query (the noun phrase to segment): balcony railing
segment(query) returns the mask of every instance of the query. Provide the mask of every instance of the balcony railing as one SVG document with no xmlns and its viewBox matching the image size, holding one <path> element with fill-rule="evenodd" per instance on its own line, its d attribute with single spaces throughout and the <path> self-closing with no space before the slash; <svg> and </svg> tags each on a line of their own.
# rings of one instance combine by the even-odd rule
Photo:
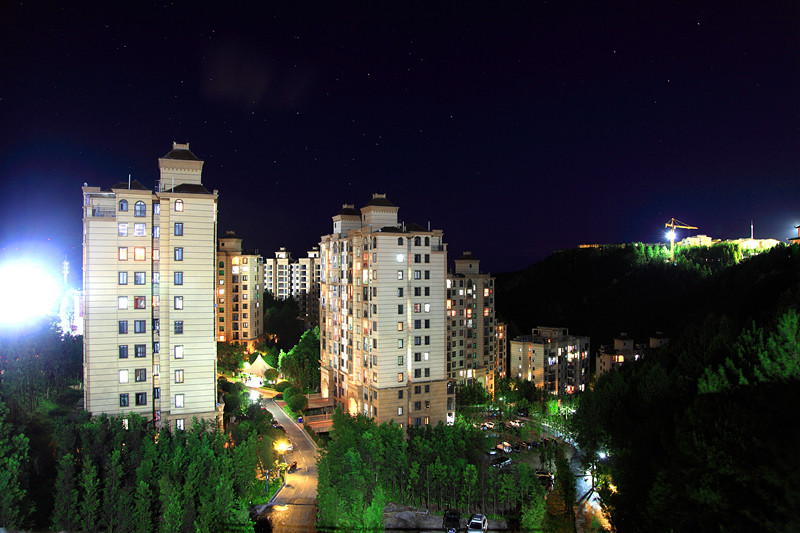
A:
<svg viewBox="0 0 800 533">
<path fill-rule="evenodd" d="M 86 217 L 110 217 L 114 218 L 116 214 L 116 207 L 88 206 L 87 206 L 86 211 Z"/>
</svg>

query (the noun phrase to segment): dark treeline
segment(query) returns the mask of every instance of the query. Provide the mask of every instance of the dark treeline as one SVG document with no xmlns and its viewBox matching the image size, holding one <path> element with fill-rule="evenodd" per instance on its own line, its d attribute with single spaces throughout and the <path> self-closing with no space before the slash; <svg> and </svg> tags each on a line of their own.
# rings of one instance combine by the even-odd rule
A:
<svg viewBox="0 0 800 533">
<path fill-rule="evenodd" d="M 643 341 L 658 330 L 670 336 L 694 322 L 702 321 L 710 306 L 718 310 L 727 309 L 727 302 L 735 295 L 725 294 L 729 283 L 738 286 L 746 292 L 736 297 L 754 298 L 754 303 L 763 303 L 767 300 L 752 293 L 743 283 L 742 277 L 752 276 L 749 281 L 757 281 L 785 260 L 788 247 L 781 246 L 772 251 L 741 262 L 742 254 L 738 245 L 725 243 L 707 247 L 676 247 L 675 262 L 669 262 L 668 246 L 635 243 L 626 245 L 560 251 L 521 271 L 497 275 L 497 312 L 508 320 L 511 335 L 530 334 L 531 328 L 541 325 L 568 326 L 573 333 L 591 336 L 593 346 L 610 343 L 615 335 L 623 331 Z"/>
<path fill-rule="evenodd" d="M 671 344 L 598 379 L 593 390 L 583 395 L 572 424 L 580 447 L 599 468 L 601 493 L 616 531 L 795 531 L 799 530 L 800 458 L 794 451 L 800 443 L 800 432 L 790 412 L 800 397 L 800 251 L 797 246 L 782 246 L 766 253 L 696 279 L 682 306 L 683 327 L 673 332 Z M 599 460 L 599 452 L 608 452 L 608 460 Z M 679 299 L 670 304 L 680 308 Z"/>
</svg>

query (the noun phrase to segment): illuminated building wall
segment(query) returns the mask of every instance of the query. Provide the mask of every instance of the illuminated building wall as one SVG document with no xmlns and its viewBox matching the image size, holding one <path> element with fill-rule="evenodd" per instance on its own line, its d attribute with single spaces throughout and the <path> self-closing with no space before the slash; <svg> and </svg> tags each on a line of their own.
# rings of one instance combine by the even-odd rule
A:
<svg viewBox="0 0 800 533">
<path fill-rule="evenodd" d="M 478 382 L 493 396 L 494 395 L 495 375 L 498 370 L 498 344 L 494 297 L 495 279 L 489 274 L 480 272 L 480 261 L 469 252 L 465 252 L 455 263 L 454 271 L 448 273 L 446 298 L 447 352 L 447 366 L 449 377 L 461 385 Z"/>
<path fill-rule="evenodd" d="M 264 275 L 263 258 L 255 252 L 243 251 L 241 239 L 229 231 L 219 239 L 219 247 L 217 251 L 216 288 L 217 294 L 216 319 L 217 341 L 246 344 L 250 350 L 254 349 L 255 343 L 263 333 L 263 319 L 262 296 L 264 285 Z"/>
<path fill-rule="evenodd" d="M 509 341 L 509 371 L 510 377 L 532 381 L 540 388 L 557 395 L 571 394 L 585 390 L 589 382 L 590 362 L 590 337 L 571 335 L 567 328 L 539 326 L 533 329 L 531 336 L 521 336 Z"/>
<path fill-rule="evenodd" d="M 275 254 L 275 259 L 265 259 L 265 282 L 266 288 L 276 299 L 284 300 L 290 297 L 294 298 L 298 305 L 299 316 L 307 329 L 318 325 L 319 299 L 319 249 L 315 247 L 307 253 L 307 257 L 297 259 L 293 258 L 291 253 L 282 246 Z"/>
<path fill-rule="evenodd" d="M 596 356 L 596 376 L 598 377 L 612 370 L 618 369 L 625 364 L 629 364 L 646 355 L 649 350 L 659 348 L 669 343 L 669 338 L 658 332 L 649 338 L 649 345 L 644 343 L 639 344 L 635 344 L 633 339 L 624 332 L 615 337 L 613 345 L 601 346 L 599 351 Z"/>
<path fill-rule="evenodd" d="M 116 415 L 134 412 L 175 428 L 185 427 L 194 418 L 215 419 L 218 414 L 216 399 L 215 272 L 217 193 L 206 190 L 201 181 L 202 163 L 189 149 L 189 145 L 173 143 L 173 149 L 159 161 L 160 178 L 154 193 L 136 181 L 118 183 L 109 189 L 83 186 L 83 285 L 85 324 L 84 347 L 84 404 L 88 413 Z"/>
<path fill-rule="evenodd" d="M 403 225 L 398 222 L 398 209 L 384 195 L 376 194 L 360 212 L 347 204 L 333 219 L 333 233 L 322 237 L 320 245 L 320 316 L 322 393 L 351 414 L 362 413 L 380 422 L 392 420 L 404 426 L 432 424 L 454 421 L 454 389 L 447 375 L 446 358 L 447 335 L 445 322 L 446 248 L 441 230 L 427 230 L 415 224 Z"/>
</svg>

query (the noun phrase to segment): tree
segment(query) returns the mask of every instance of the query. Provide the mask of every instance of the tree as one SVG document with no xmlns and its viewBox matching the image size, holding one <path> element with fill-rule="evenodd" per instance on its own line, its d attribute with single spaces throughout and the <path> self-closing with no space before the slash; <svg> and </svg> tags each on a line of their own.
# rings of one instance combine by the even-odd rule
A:
<svg viewBox="0 0 800 533">
<path fill-rule="evenodd" d="M 242 367 L 243 363 L 248 361 L 249 357 L 245 350 L 245 346 L 237 343 L 217 342 L 217 354 L 218 366 L 220 370 L 233 374 L 239 372 Z"/>
<path fill-rule="evenodd" d="M 28 446 L 29 442 L 26 436 L 22 434 L 12 436 L 6 417 L 8 411 L 3 402 L 0 400 L 0 488 L 0 527 L 6 527 L 12 529 L 21 527 L 32 510 L 31 505 L 27 500 L 27 491 L 25 485 L 28 469 Z"/>
<path fill-rule="evenodd" d="M 53 524 L 54 528 L 59 530 L 74 531 L 79 529 L 78 500 L 77 480 L 75 469 L 75 457 L 71 454 L 67 453 L 60 458 L 58 462 L 58 470 L 56 482 L 55 501 L 53 519 Z"/>
<path fill-rule="evenodd" d="M 306 331 L 295 346 L 287 353 L 281 354 L 279 364 L 281 373 L 298 386 L 301 390 L 306 391 L 316 390 L 320 383 L 320 351 L 319 328 L 315 327 Z"/>
</svg>

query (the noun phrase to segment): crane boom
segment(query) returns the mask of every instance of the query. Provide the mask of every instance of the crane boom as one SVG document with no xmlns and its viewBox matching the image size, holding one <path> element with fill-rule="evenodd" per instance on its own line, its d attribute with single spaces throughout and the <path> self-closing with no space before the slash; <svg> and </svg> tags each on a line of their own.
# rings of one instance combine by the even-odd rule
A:
<svg viewBox="0 0 800 533">
<path fill-rule="evenodd" d="M 668 236 L 670 240 L 670 253 L 671 261 L 674 261 L 674 250 L 675 232 L 675 228 L 684 229 L 698 229 L 697 227 L 689 225 L 674 218 L 671 218 L 664 226 L 672 229 L 668 232 Z"/>
</svg>

